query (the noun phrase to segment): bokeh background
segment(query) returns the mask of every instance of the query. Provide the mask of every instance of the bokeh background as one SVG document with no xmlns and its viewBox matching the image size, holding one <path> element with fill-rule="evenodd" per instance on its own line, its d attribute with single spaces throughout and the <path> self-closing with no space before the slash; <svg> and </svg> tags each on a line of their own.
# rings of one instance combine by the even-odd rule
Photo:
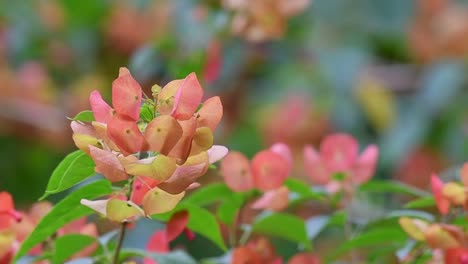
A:
<svg viewBox="0 0 468 264">
<path fill-rule="evenodd" d="M 205 96 L 220 95 L 225 109 L 224 117 L 215 142 L 245 153 L 249 156 L 277 141 L 289 143 L 297 158 L 294 177 L 304 178 L 301 161 L 302 149 L 305 144 L 317 145 L 326 133 L 345 132 L 357 137 L 362 146 L 375 142 L 381 150 L 377 177 L 383 179 L 394 178 L 422 188 L 427 188 L 430 172 L 440 172 L 450 178 L 450 171 L 468 159 L 468 1 L 444 0 L 225 0 L 107 1 L 85 0 L 27 0 L 23 1 L 0 1 L 0 189 L 11 192 L 20 206 L 26 206 L 40 197 L 55 166 L 74 147 L 67 117 L 89 108 L 88 97 L 91 90 L 98 89 L 110 100 L 111 81 L 118 76 L 118 67 L 126 66 L 148 93 L 152 84 L 164 85 L 169 81 L 196 72 L 205 90 Z M 221 176 L 214 172 L 203 181 L 219 181 Z"/>
</svg>

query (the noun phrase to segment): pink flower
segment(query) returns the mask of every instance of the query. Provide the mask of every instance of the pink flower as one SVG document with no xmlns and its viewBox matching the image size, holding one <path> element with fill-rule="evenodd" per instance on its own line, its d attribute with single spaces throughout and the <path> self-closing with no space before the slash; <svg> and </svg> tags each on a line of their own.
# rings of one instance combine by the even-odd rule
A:
<svg viewBox="0 0 468 264">
<path fill-rule="evenodd" d="M 375 171 L 378 157 L 378 148 L 374 145 L 369 146 L 358 156 L 359 147 L 357 141 L 350 135 L 338 133 L 327 136 L 322 142 L 320 146 L 320 151 L 315 150 L 310 144 L 304 148 L 304 164 L 306 172 L 315 184 L 324 185 L 337 184 L 333 182 L 341 181 L 353 184 L 361 184 L 367 182 L 373 175 Z M 340 173 L 345 178 L 341 180 L 333 179 Z"/>
</svg>

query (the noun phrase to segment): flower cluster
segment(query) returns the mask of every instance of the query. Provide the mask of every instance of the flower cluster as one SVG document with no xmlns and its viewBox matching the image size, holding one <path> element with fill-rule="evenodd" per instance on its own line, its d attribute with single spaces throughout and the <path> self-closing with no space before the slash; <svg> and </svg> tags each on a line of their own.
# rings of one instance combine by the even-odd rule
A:
<svg viewBox="0 0 468 264">
<path fill-rule="evenodd" d="M 35 204 L 27 211 L 19 211 L 15 210 L 13 200 L 10 194 L 6 192 L 0 192 L 0 263 L 11 263 L 13 257 L 21 244 L 32 232 L 43 217 L 52 209 L 52 205 L 48 202 L 40 202 Z M 86 218 L 80 218 L 60 228 L 56 233 L 57 237 L 67 234 L 79 234 L 97 237 L 98 235 L 97 226 L 93 223 L 88 223 Z M 92 244 L 71 256 L 72 259 L 81 257 L 90 256 L 97 248 L 98 244 Z M 44 241 L 44 243 L 33 248 L 29 253 L 34 256 L 37 256 L 47 249 L 49 241 Z"/>
<path fill-rule="evenodd" d="M 374 145 L 369 146 L 358 156 L 359 147 L 357 142 L 352 136 L 345 134 L 333 134 L 324 138 L 320 146 L 320 151 L 315 150 L 311 145 L 304 148 L 304 165 L 306 171 L 313 183 L 320 185 L 325 185 L 326 189 L 331 193 L 352 188 L 353 186 L 367 182 L 374 174 L 378 158 L 378 148 Z"/>
<path fill-rule="evenodd" d="M 292 157 L 288 146 L 282 143 L 276 143 L 269 149 L 258 152 L 250 162 L 242 153 L 235 151 L 231 151 L 225 158 L 221 164 L 221 171 L 225 182 L 230 189 L 237 192 L 245 192 L 253 189 L 257 189 L 265 192 L 263 196 L 251 206 L 255 209 L 269 209 L 279 211 L 287 207 L 289 191 L 286 187 L 282 186 L 285 180 L 290 173 L 292 165 Z"/>
<path fill-rule="evenodd" d="M 98 91 L 93 91 L 90 96 L 90 103 L 95 121 L 88 123 L 73 121 L 71 125 L 74 133 L 73 138 L 77 147 L 88 154 L 96 164 L 95 170 L 111 182 L 127 181 L 127 185 L 109 199 L 92 201 L 82 199 L 82 203 L 110 219 L 118 222 L 127 221 L 139 216 L 148 216 L 169 211 L 174 208 L 184 195 L 186 189 L 197 186 L 196 180 L 207 171 L 210 164 L 215 162 L 228 153 L 224 146 L 213 146 L 213 134 L 221 119 L 223 111 L 219 97 L 208 98 L 202 105 L 203 90 L 194 73 L 190 74 L 184 79 L 172 81 L 162 88 L 156 85 L 152 87 L 152 98 L 143 99 L 142 89 L 126 68 L 120 68 L 119 77 L 112 82 L 112 107 L 105 102 Z"/>
<path fill-rule="evenodd" d="M 402 228 L 415 240 L 423 242 L 433 250 L 432 263 L 439 263 L 462 264 L 468 262 L 468 234 L 465 229 L 461 226 L 443 223 L 431 223 L 422 219 L 403 217 L 399 221 Z M 465 163 L 461 171 L 461 178 L 465 186 L 456 182 L 443 183 L 437 175 L 433 174 L 431 178 L 433 194 L 436 202 L 437 207 L 440 213 L 444 215 L 448 214 L 450 209 L 451 205 L 456 205 L 465 207 L 467 203 L 466 192 L 465 187 L 467 183 L 468 175 L 468 163 Z"/>
<path fill-rule="evenodd" d="M 224 7 L 235 12 L 232 23 L 232 30 L 234 34 L 244 36 L 248 41 L 257 42 L 261 42 L 273 39 L 277 39 L 281 38 L 286 30 L 287 22 L 288 18 L 297 15 L 307 8 L 310 2 L 309 0 L 276 0 L 272 1 L 266 0 L 249 1 L 245 0 L 225 0 L 223 3 Z"/>
</svg>

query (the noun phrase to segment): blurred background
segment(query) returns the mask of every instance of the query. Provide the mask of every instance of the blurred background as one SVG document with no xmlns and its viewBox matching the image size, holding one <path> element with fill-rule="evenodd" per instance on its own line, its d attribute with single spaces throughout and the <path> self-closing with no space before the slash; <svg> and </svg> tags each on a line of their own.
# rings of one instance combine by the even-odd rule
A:
<svg viewBox="0 0 468 264">
<path fill-rule="evenodd" d="M 446 171 L 468 159 L 468 1 L 444 0 L 215 0 L 104 1 L 88 0 L 33 0 L 27 1 L 0 1 L 0 189 L 11 192 L 19 204 L 24 206 L 33 202 L 43 193 L 49 177 L 57 164 L 74 147 L 67 118 L 89 108 L 88 97 L 91 90 L 99 89 L 110 102 L 111 82 L 118 76 L 118 67 L 127 66 L 148 94 L 152 84 L 164 85 L 172 79 L 185 77 L 190 72 L 196 72 L 205 90 L 205 97 L 220 95 L 224 106 L 224 117 L 215 142 L 251 155 L 279 140 L 290 145 L 298 159 L 293 176 L 303 178 L 301 158 L 304 144 L 317 145 L 326 133 L 339 132 L 350 133 L 359 140 L 361 147 L 375 142 L 381 150 L 377 178 L 386 179 L 394 178 L 422 188 L 427 188 L 430 173 Z M 219 180 L 219 175 L 213 174 L 204 181 Z"/>
</svg>

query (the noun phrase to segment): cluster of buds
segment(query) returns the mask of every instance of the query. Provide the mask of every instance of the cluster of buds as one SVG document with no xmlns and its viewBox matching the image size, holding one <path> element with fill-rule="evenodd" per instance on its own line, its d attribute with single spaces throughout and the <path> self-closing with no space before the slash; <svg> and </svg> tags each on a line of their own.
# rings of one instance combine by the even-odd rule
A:
<svg viewBox="0 0 468 264">
<path fill-rule="evenodd" d="M 285 34 L 288 18 L 289 18 L 298 14 L 305 10 L 308 6 L 310 2 L 309 0 L 259 0 L 255 1 L 239 0 L 223 0 L 223 6 L 227 9 L 234 11 L 234 15 L 232 23 L 232 30 L 234 34 L 245 37 L 248 41 L 255 42 L 261 42 L 280 38 Z"/>
<path fill-rule="evenodd" d="M 429 247 L 433 250 L 433 259 L 431 263 L 438 263 L 463 264 L 468 263 L 468 234 L 465 229 L 460 226 L 442 223 L 430 223 L 421 219 L 402 217 L 399 221 L 401 226 L 409 236 L 418 241 L 424 242 Z M 451 205 L 466 207 L 467 201 L 465 187 L 455 182 L 443 183 L 437 175 L 433 174 L 431 178 L 432 188 L 437 207 L 440 213 L 444 215 L 449 213 Z M 468 163 L 465 163 L 461 171 L 461 177 L 464 184 L 466 186 L 468 178 Z"/>
<path fill-rule="evenodd" d="M 414 218 L 402 217 L 399 221 L 403 229 L 415 240 L 423 242 L 433 250 L 432 259 L 432 264 L 442 264 L 446 263 L 453 264 L 464 264 L 468 263 L 468 233 L 461 227 L 453 225 L 436 223 L 429 223 L 423 220 Z M 410 255 L 407 257 L 410 262 L 415 256 Z"/>
<path fill-rule="evenodd" d="M 276 143 L 269 149 L 258 152 L 250 162 L 247 157 L 241 153 L 236 151 L 231 151 L 221 163 L 221 171 L 227 186 L 232 190 L 236 192 L 245 192 L 253 189 L 257 189 L 264 192 L 263 196 L 252 205 L 252 209 L 268 209 L 276 211 L 280 211 L 288 206 L 289 190 L 283 184 L 285 180 L 291 172 L 292 164 L 292 156 L 289 147 L 282 143 Z"/>
<path fill-rule="evenodd" d="M 36 203 L 27 211 L 19 211 L 15 210 L 13 200 L 10 194 L 6 192 L 0 192 L 0 263 L 11 263 L 12 260 L 21 243 L 29 236 L 43 217 L 52 209 L 52 205 L 48 202 L 42 202 Z M 57 231 L 56 236 L 57 237 L 67 234 L 79 234 L 97 237 L 98 233 L 95 223 L 88 223 L 86 218 L 81 218 L 64 226 Z M 95 243 L 74 254 L 71 259 L 82 257 L 90 256 L 99 246 Z M 49 246 L 49 241 L 45 241 L 44 243 L 33 248 L 28 254 L 36 256 L 40 255 Z"/>
<path fill-rule="evenodd" d="M 90 96 L 90 102 L 95 121 L 89 123 L 73 121 L 71 125 L 74 133 L 73 138 L 77 147 L 88 154 L 96 164 L 95 170 L 111 182 L 126 182 L 126 186 L 108 199 L 94 201 L 82 200 L 82 204 L 88 206 L 109 219 L 118 222 L 129 221 L 139 216 L 149 216 L 170 211 L 178 204 L 187 189 L 199 186 L 196 182 L 199 177 L 206 173 L 210 165 L 227 155 L 227 149 L 222 146 L 213 146 L 213 133 L 221 120 L 223 109 L 219 97 L 208 98 L 202 105 L 203 90 L 195 74 L 189 74 L 186 78 L 172 81 L 162 88 L 156 85 L 152 87 L 152 98 L 143 98 L 142 89 L 126 68 L 120 68 L 119 77 L 112 82 L 112 98 L 113 108 L 104 101 L 98 91 L 93 91 Z"/>
<path fill-rule="evenodd" d="M 328 192 L 335 193 L 342 190 L 347 191 L 351 191 L 355 186 L 369 181 L 374 174 L 378 158 L 378 148 L 374 145 L 369 146 L 358 156 L 359 147 L 358 143 L 352 136 L 345 134 L 332 134 L 324 138 L 320 146 L 320 151 L 315 150 L 311 145 L 304 148 L 304 164 L 306 172 L 314 184 L 324 185 Z"/>
</svg>

